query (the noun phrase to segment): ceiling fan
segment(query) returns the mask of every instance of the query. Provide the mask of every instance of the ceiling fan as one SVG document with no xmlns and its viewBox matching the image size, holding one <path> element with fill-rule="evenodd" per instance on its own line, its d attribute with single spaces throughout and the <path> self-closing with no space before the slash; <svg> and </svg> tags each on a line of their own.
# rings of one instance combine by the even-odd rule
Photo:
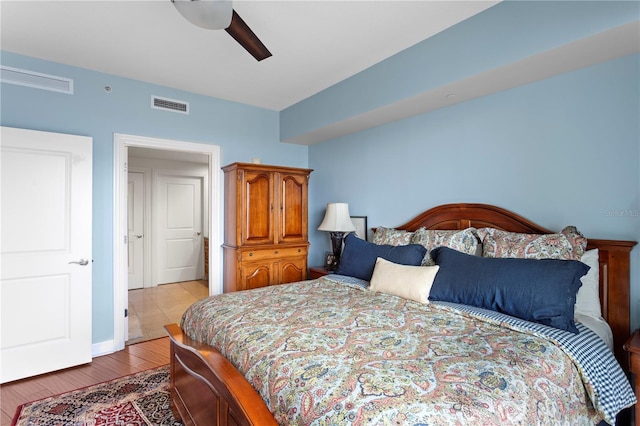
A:
<svg viewBox="0 0 640 426">
<path fill-rule="evenodd" d="M 171 0 L 178 11 L 190 22 L 197 26 L 207 29 L 224 29 L 229 34 L 246 50 L 258 61 L 264 60 L 272 55 L 260 40 L 239 15 L 232 9 L 232 0 Z"/>
</svg>

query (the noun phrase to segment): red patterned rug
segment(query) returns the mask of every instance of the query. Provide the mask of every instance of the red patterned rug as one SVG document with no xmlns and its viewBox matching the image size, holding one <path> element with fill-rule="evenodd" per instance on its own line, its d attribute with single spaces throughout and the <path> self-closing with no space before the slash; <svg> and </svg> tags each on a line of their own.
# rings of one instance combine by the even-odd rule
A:
<svg viewBox="0 0 640 426">
<path fill-rule="evenodd" d="M 77 426 L 84 425 L 109 426 L 123 425 L 132 426 L 153 425 L 182 426 L 181 422 L 174 417 L 170 407 L 169 384 L 169 366 L 163 366 L 92 386 L 28 403 L 19 407 L 11 426 L 55 426 L 62 425 Z"/>
</svg>

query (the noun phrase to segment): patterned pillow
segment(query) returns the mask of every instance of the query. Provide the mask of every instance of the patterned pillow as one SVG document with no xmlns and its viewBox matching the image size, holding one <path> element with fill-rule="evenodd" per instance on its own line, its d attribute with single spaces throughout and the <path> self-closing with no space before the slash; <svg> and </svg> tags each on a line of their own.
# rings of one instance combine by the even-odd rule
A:
<svg viewBox="0 0 640 426">
<path fill-rule="evenodd" d="M 504 258 L 545 259 L 580 260 L 586 249 L 587 239 L 573 226 L 567 226 L 560 233 L 550 234 L 529 234 L 508 232 L 492 228 L 482 228 L 477 231 L 482 243 L 483 251 L 483 257 Z"/>
<path fill-rule="evenodd" d="M 445 246 L 466 254 L 475 255 L 479 246 L 478 238 L 475 233 L 476 228 L 469 228 L 462 230 L 431 230 L 424 228 L 419 228 L 413 235 L 411 239 L 411 244 L 420 244 L 428 250 L 422 263 L 423 266 L 430 266 L 435 264 L 429 253 L 434 249 L 441 246 Z"/>
<path fill-rule="evenodd" d="M 408 231 L 382 227 L 378 227 L 375 232 L 373 236 L 372 243 L 380 245 L 391 245 L 396 246 L 407 245 L 411 243 L 411 238 L 414 233 Z"/>
<path fill-rule="evenodd" d="M 573 259 L 580 260 L 586 251 L 586 247 L 588 242 L 587 238 L 580 233 L 575 226 L 566 226 L 561 232 L 569 241 L 573 248 Z"/>
</svg>

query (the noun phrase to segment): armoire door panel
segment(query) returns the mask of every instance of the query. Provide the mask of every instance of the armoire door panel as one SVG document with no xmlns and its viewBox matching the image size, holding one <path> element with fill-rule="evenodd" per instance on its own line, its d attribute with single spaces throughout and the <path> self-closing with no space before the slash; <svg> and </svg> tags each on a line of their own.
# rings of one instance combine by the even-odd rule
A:
<svg viewBox="0 0 640 426">
<path fill-rule="evenodd" d="M 300 281 L 304 280 L 306 276 L 306 258 L 296 260 L 284 261 L 280 263 L 280 284 L 288 283 Z"/>
<path fill-rule="evenodd" d="M 273 186 L 271 174 L 260 172 L 250 172 L 248 171 L 244 173 L 245 178 L 244 187 L 245 191 L 243 204 L 244 208 L 243 214 L 245 235 L 243 235 L 244 244 L 269 244 L 274 242 L 273 233 Z"/>
<path fill-rule="evenodd" d="M 279 242 L 301 242 L 307 240 L 307 177 L 299 175 L 281 175 L 280 182 L 280 229 Z"/>
<path fill-rule="evenodd" d="M 243 268 L 243 272 L 241 275 L 241 280 L 243 281 L 245 290 L 258 288 L 268 286 L 272 280 L 272 263 L 264 263 L 266 264 L 254 265 L 247 265 Z"/>
</svg>

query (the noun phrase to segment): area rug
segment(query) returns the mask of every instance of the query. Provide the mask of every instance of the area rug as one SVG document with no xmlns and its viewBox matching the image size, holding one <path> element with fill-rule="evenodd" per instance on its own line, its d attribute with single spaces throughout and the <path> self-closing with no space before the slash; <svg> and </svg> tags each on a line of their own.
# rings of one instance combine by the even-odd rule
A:
<svg viewBox="0 0 640 426">
<path fill-rule="evenodd" d="M 11 426 L 56 426 L 60 425 L 71 426 L 114 426 L 118 425 L 137 426 L 147 425 L 178 426 L 184 425 L 173 416 L 170 406 L 169 383 L 169 366 L 164 366 L 70 392 L 27 403 L 18 408 Z"/>
</svg>

